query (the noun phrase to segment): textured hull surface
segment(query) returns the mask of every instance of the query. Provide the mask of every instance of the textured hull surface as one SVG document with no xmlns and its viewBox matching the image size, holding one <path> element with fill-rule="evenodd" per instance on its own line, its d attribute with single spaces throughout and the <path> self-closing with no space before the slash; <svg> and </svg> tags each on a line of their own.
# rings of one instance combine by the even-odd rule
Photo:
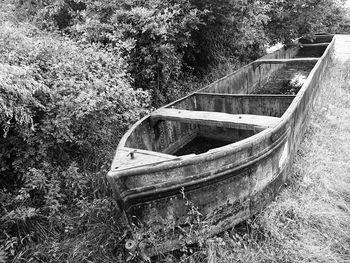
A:
<svg viewBox="0 0 350 263">
<path fill-rule="evenodd" d="M 305 131 L 310 109 L 318 91 L 318 86 L 331 59 L 331 53 L 334 43 L 333 36 L 327 35 L 317 37 L 315 42 L 318 49 L 315 53 L 307 40 L 300 41 L 306 50 L 297 46 L 282 49 L 264 57 L 219 80 L 205 88 L 158 110 L 136 123 L 125 135 L 120 143 L 108 177 L 114 189 L 118 203 L 127 216 L 131 226 L 136 233 L 140 227 L 145 232 L 155 234 L 159 247 L 151 247 L 150 254 L 172 250 L 180 247 L 185 234 L 188 242 L 196 242 L 199 232 L 202 237 L 219 233 L 254 215 L 273 200 L 285 182 L 295 153 Z M 285 94 L 266 92 L 268 86 L 279 85 L 275 83 L 284 83 Z M 193 149 L 203 138 L 207 138 L 209 146 Z M 299 73 L 300 65 L 294 68 L 293 63 L 309 63 L 309 67 L 303 67 Z"/>
</svg>

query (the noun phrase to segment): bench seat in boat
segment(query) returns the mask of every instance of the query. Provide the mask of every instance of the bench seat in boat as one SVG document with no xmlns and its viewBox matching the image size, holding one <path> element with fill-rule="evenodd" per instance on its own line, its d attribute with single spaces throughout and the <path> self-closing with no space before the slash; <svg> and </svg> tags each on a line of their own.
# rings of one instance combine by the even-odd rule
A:
<svg viewBox="0 0 350 263">
<path fill-rule="evenodd" d="M 177 109 L 164 108 L 156 111 L 151 114 L 151 119 L 153 123 L 161 120 L 176 121 L 188 123 L 192 123 L 210 126 L 213 126 L 229 128 L 233 128 L 249 130 L 258 130 L 258 131 L 275 126 L 281 119 L 278 117 L 274 117 L 261 115 L 245 114 L 231 114 L 218 112 L 198 111 L 181 110 Z"/>
<path fill-rule="evenodd" d="M 280 59 L 259 59 L 253 62 L 255 64 L 264 64 L 262 63 L 269 64 L 279 64 L 292 63 L 309 62 L 316 62 L 320 59 L 318 58 L 314 58 L 310 57 L 312 58 L 298 58 Z"/>
</svg>

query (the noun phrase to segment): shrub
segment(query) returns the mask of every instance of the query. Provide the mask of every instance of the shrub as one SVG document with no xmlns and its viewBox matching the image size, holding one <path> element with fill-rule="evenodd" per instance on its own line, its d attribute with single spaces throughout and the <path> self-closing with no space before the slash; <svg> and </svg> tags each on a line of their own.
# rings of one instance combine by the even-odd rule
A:
<svg viewBox="0 0 350 263">
<path fill-rule="evenodd" d="M 2 205 L 0 209 L 1 241 L 0 249 L 12 260 L 42 260 L 48 262 L 59 262 L 68 258 L 70 245 L 80 239 L 85 241 L 86 249 L 91 248 L 93 238 L 102 246 L 92 252 L 102 256 L 105 249 L 111 254 L 122 236 L 121 229 L 120 213 L 111 197 L 105 177 L 112 155 L 121 136 L 132 123 L 149 110 L 150 98 L 146 91 L 132 89 L 130 85 L 131 79 L 125 70 L 125 64 L 117 49 L 102 49 L 96 44 L 82 45 L 58 35 L 43 33 L 35 27 L 27 25 L 15 26 L 7 22 L 0 25 L 0 120 L 1 124 L 0 153 L 1 181 L 0 198 Z M 46 254 L 56 249 L 66 251 L 58 257 Z M 115 237 L 106 234 L 112 231 L 117 232 Z M 81 257 L 88 254 L 83 250 Z"/>
<path fill-rule="evenodd" d="M 191 35 L 200 23 L 200 12 L 190 4 L 189 0 L 163 1 L 158 0 L 144 1 L 130 1 L 126 0 L 120 1 L 99 1 L 58 0 L 51 2 L 45 2 L 41 5 L 31 5 L 19 4 L 20 7 L 30 13 L 35 9 L 34 19 L 38 25 L 46 29 L 59 29 L 69 34 L 73 38 L 85 43 L 96 43 L 122 50 L 122 55 L 127 63 L 127 69 L 133 79 L 133 87 L 152 91 L 153 105 L 159 105 L 175 98 L 171 97 L 173 86 L 184 77 L 185 73 L 190 70 L 184 62 L 185 50 L 192 45 Z"/>
<path fill-rule="evenodd" d="M 153 105 L 158 106 L 175 99 L 176 95 L 184 95 L 173 90 L 178 89 L 184 78 L 188 81 L 190 86 L 199 79 L 205 78 L 213 68 L 221 68 L 221 64 L 229 64 L 231 68 L 238 64 L 250 62 L 263 54 L 267 45 L 279 42 L 288 43 L 293 39 L 302 36 L 308 36 L 312 38 L 313 33 L 323 31 L 335 31 L 342 17 L 342 3 L 336 0 L 280 1 L 271 0 L 255 1 L 238 1 L 222 0 L 218 1 L 200 0 L 148 0 L 130 0 L 112 1 L 90 0 L 57 0 L 53 1 L 40 1 L 41 4 L 19 3 L 20 9 L 25 11 L 33 17 L 37 24 L 44 28 L 57 28 L 84 43 L 99 43 L 103 45 L 110 45 L 122 50 L 122 55 L 127 63 L 127 70 L 131 75 L 134 81 L 132 86 L 151 91 Z"/>
<path fill-rule="evenodd" d="M 266 15 L 269 10 L 269 6 L 263 1 L 247 1 L 244 5 L 243 1 L 231 1 L 227 0 L 211 1 L 192 0 L 193 5 L 199 9 L 206 12 L 202 19 L 204 23 L 200 27 L 198 31 L 194 32 L 193 37 L 197 50 L 192 54 L 192 59 L 189 63 L 198 70 L 205 72 L 207 67 L 224 63 L 228 60 L 232 62 L 246 62 L 251 60 L 262 54 L 265 45 L 269 43 L 269 39 L 266 37 L 265 26 L 270 18 Z"/>
<path fill-rule="evenodd" d="M 270 18 L 266 31 L 268 34 L 269 38 L 275 42 L 281 42 L 286 43 L 293 39 L 303 36 L 310 37 L 312 38 L 314 33 L 320 33 L 325 32 L 329 33 L 336 32 L 344 16 L 344 7 L 342 1 L 330 0 L 317 1 L 315 0 L 300 1 L 290 0 L 288 1 L 270 1 L 270 10 L 268 14 Z"/>
<path fill-rule="evenodd" d="M 102 50 L 94 45 L 82 47 L 67 39 L 54 38 L 39 36 L 29 37 L 34 31 L 25 33 L 7 26 L 2 27 L 0 34 L 1 56 L 0 62 L 6 70 L 2 72 L 4 80 L 1 85 L 2 92 L 1 97 L 3 102 L 1 120 L 6 132 L 6 138 L 2 139 L 1 143 L 11 141 L 14 137 L 23 139 L 26 143 L 12 147 L 27 156 L 21 159 L 31 162 L 27 167 L 44 160 L 50 163 L 54 162 L 59 165 L 74 161 L 81 165 L 85 158 L 89 158 L 90 164 L 111 155 L 111 151 L 126 128 L 142 114 L 146 114 L 149 103 L 148 93 L 140 90 L 134 90 L 129 86 L 130 79 L 125 72 L 123 61 L 115 51 Z"/>
</svg>

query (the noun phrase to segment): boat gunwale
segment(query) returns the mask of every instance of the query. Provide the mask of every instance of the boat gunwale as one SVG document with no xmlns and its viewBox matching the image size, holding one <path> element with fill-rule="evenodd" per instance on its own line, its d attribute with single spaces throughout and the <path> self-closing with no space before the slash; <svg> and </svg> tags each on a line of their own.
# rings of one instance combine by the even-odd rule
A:
<svg viewBox="0 0 350 263">
<path fill-rule="evenodd" d="M 191 154 L 189 155 L 180 156 L 180 159 L 166 161 L 157 165 L 149 164 L 139 168 L 120 171 L 112 167 L 108 174 L 109 177 L 113 178 L 115 177 L 120 178 L 130 176 L 136 176 L 146 172 L 147 173 L 152 173 L 163 170 L 168 170 L 204 161 L 210 161 L 241 151 L 267 139 L 275 133 L 283 129 L 285 125 L 289 122 L 295 110 L 298 106 L 306 91 L 309 87 L 312 80 L 316 72 L 334 44 L 335 40 L 334 34 L 333 37 L 323 54 L 318 60 L 310 72 L 305 82 L 299 91 L 295 96 L 288 108 L 280 118 L 280 120 L 274 127 L 266 129 L 254 135 L 240 141 L 232 143 L 228 145 L 216 148 L 200 154 L 196 155 Z M 144 121 L 152 115 L 150 114 L 137 121 L 125 134 L 118 145 L 117 150 L 124 146 L 131 133 Z M 207 88 L 208 86 L 201 89 L 164 106 L 158 109 L 169 107 L 198 93 Z M 242 69 L 253 65 L 256 62 L 254 61 L 216 81 L 209 85 L 210 86 L 235 74 Z M 247 96 L 243 94 L 232 94 L 230 95 Z M 219 96 L 224 94 L 216 93 Z M 251 94 L 251 95 L 255 96 L 257 95 Z M 278 96 L 282 95 L 274 94 Z"/>
<path fill-rule="evenodd" d="M 225 179 L 223 177 L 222 180 L 217 180 L 226 174 L 231 174 L 241 170 L 247 169 L 248 167 L 253 165 L 263 159 L 267 157 L 284 143 L 286 142 L 290 133 L 290 129 L 287 129 L 281 137 L 272 144 L 267 147 L 262 151 L 253 156 L 250 157 L 248 161 L 244 160 L 246 161 L 233 165 L 226 165 L 225 168 L 213 175 L 213 171 L 209 171 L 199 174 L 184 178 L 185 179 L 175 185 L 174 186 L 173 181 L 169 182 L 165 182 L 157 184 L 157 189 L 154 189 L 154 185 L 150 186 L 144 186 L 128 190 L 120 194 L 120 195 L 126 203 L 138 198 L 142 198 L 154 195 L 176 190 L 182 187 L 186 188 L 194 185 L 198 185 L 205 182 L 214 181 L 221 181 Z M 191 190 L 201 188 L 201 185 L 196 187 L 192 187 Z M 143 202 L 151 201 L 143 199 Z"/>
<path fill-rule="evenodd" d="M 235 97 L 240 98 L 238 97 L 251 98 L 255 98 L 253 97 L 260 98 L 275 98 L 295 98 L 296 95 L 288 94 L 238 94 L 220 93 L 201 92 L 198 92 L 193 95 L 201 95 L 216 96 L 231 97 Z"/>
</svg>

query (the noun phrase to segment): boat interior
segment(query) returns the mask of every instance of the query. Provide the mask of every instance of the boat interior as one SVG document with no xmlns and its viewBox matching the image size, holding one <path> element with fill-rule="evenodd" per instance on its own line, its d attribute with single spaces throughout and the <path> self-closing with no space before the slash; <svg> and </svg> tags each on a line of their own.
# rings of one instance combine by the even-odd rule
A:
<svg viewBox="0 0 350 263">
<path fill-rule="evenodd" d="M 133 128 L 124 142 L 123 151 L 133 153 L 137 152 L 140 158 L 128 157 L 128 167 L 148 163 L 162 162 L 171 159 L 209 152 L 221 147 L 250 137 L 266 129 L 274 126 L 279 122 L 281 117 L 291 104 L 296 95 L 307 79 L 309 74 L 332 40 L 333 35 L 319 35 L 313 40 L 300 39 L 297 45 L 279 50 L 251 63 L 235 72 L 190 95 L 155 111 Z M 127 169 L 118 161 L 118 168 Z"/>
</svg>

